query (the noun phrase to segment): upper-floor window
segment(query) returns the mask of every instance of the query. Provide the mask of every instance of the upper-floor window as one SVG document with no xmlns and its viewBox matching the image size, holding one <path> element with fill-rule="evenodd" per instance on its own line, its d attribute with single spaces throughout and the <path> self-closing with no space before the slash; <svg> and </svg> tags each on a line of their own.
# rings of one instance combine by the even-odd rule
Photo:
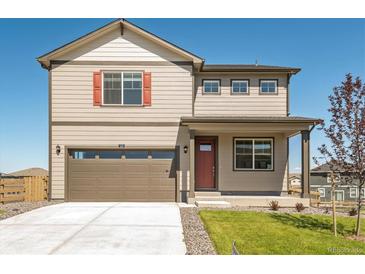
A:
<svg viewBox="0 0 365 274">
<path fill-rule="evenodd" d="M 273 170 L 273 138 L 266 139 L 262 138 L 257 138 L 253 139 L 249 138 L 234 138 L 234 170 Z"/>
<path fill-rule="evenodd" d="M 278 80 L 260 80 L 260 93 L 267 94 L 272 94 L 277 93 L 278 85 Z"/>
<path fill-rule="evenodd" d="M 232 80 L 231 83 L 231 90 L 232 94 L 248 94 L 249 86 L 249 81 L 247 80 Z"/>
<path fill-rule="evenodd" d="M 220 80 L 203 80 L 203 93 L 212 94 L 219 94 L 220 92 Z"/>
<path fill-rule="evenodd" d="M 103 72 L 103 104 L 108 105 L 142 105 L 142 72 Z"/>
</svg>

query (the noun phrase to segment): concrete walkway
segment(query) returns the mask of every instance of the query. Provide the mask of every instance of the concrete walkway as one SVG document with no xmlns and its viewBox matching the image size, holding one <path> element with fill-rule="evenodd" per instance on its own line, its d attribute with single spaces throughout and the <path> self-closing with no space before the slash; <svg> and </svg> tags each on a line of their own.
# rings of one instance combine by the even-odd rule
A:
<svg viewBox="0 0 365 274">
<path fill-rule="evenodd" d="M 183 233 L 178 205 L 174 203 L 63 203 L 37 209 L 11 218 L 0 221 L 0 254 L 121 254 L 125 255 L 130 254 L 138 255 L 149 254 L 186 254 L 186 249 L 183 239 Z"/>
</svg>

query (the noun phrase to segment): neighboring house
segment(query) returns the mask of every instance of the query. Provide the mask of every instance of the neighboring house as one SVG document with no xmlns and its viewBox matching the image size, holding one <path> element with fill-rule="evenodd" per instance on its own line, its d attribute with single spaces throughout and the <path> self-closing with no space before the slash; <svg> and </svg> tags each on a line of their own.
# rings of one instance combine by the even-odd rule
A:
<svg viewBox="0 0 365 274">
<path fill-rule="evenodd" d="M 311 184 L 311 191 L 319 191 L 321 201 L 327 202 L 331 201 L 331 178 L 330 169 L 327 164 L 324 164 L 312 169 L 310 174 L 311 178 L 310 180 Z M 343 173 L 334 176 L 336 181 L 335 199 L 338 201 L 351 201 L 355 202 L 359 196 L 357 185 L 358 181 L 356 180 L 349 182 L 349 179 L 346 179 L 346 175 Z M 365 198 L 364 188 L 362 190 L 361 197 Z"/>
<path fill-rule="evenodd" d="M 9 175 L 6 173 L 0 172 L 0 178 L 2 177 L 6 177 Z"/>
<path fill-rule="evenodd" d="M 301 185 L 301 174 L 289 174 L 289 188 L 296 189 L 303 187 Z"/>
<path fill-rule="evenodd" d="M 27 169 L 21 170 L 15 172 L 9 173 L 8 172 L 8 176 L 19 177 L 26 177 L 43 176 L 48 176 L 48 171 L 42 168 L 31 168 Z"/>
<path fill-rule="evenodd" d="M 207 65 L 205 60 L 125 20 L 117 20 L 101 28 L 38 58 L 43 68 L 49 70 L 49 122 L 50 134 L 49 160 L 51 198 L 72 201 L 178 201 L 185 200 L 185 194 L 192 199 L 203 191 L 218 192 L 222 195 L 287 195 L 288 175 L 288 138 L 298 134 L 302 135 L 303 196 L 309 196 L 309 139 L 310 131 L 319 119 L 289 116 L 289 86 L 291 77 L 299 72 L 300 68 L 257 65 Z"/>
</svg>

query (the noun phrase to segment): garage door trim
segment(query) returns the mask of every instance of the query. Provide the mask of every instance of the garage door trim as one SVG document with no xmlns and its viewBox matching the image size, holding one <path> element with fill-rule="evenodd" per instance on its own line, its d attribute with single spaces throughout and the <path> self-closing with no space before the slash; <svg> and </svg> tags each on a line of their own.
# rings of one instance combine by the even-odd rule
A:
<svg viewBox="0 0 365 274">
<path fill-rule="evenodd" d="M 178 145 L 174 147 L 162 146 L 148 146 L 150 147 L 143 146 L 137 147 L 139 146 L 127 147 L 122 149 L 114 147 L 106 146 L 92 146 L 94 147 L 86 146 L 64 146 L 64 178 L 65 183 L 64 188 L 64 195 L 66 203 L 71 201 L 70 197 L 69 174 L 69 166 L 70 150 L 79 150 L 77 149 L 84 150 L 174 150 L 175 154 L 175 170 L 176 172 L 180 170 L 180 146 Z M 177 177 L 175 173 L 175 203 L 178 199 L 177 197 L 178 195 Z"/>
</svg>

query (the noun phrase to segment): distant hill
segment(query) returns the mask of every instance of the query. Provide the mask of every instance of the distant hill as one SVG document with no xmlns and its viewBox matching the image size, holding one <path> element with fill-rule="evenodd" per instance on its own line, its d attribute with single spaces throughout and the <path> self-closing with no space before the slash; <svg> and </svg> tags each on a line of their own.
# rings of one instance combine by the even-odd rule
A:
<svg viewBox="0 0 365 274">
<path fill-rule="evenodd" d="M 17 172 L 8 173 L 7 175 L 19 177 L 39 176 L 48 176 L 48 172 L 46 169 L 40 168 L 38 168 L 34 167 L 36 168 L 32 168 L 16 171 Z"/>
</svg>

